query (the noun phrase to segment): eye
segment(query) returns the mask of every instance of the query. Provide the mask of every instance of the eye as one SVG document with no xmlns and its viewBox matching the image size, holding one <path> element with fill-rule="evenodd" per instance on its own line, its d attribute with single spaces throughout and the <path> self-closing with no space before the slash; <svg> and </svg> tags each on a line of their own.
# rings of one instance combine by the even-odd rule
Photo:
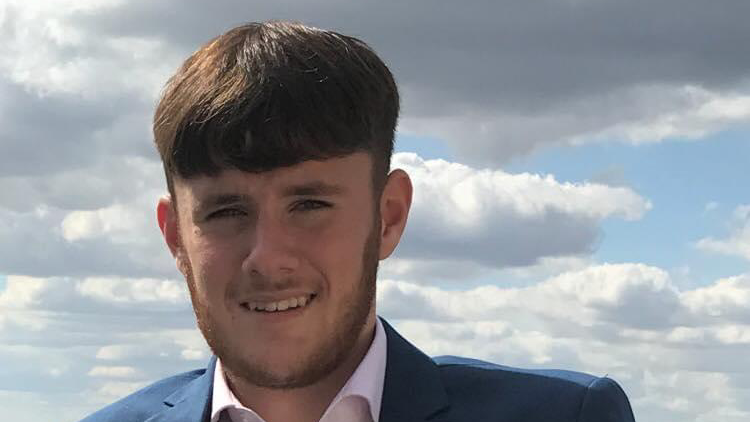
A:
<svg viewBox="0 0 750 422">
<path fill-rule="evenodd" d="M 315 200 L 303 200 L 294 204 L 292 211 L 310 211 L 330 207 L 331 204 L 323 201 Z"/>
<path fill-rule="evenodd" d="M 225 208 L 213 212 L 209 214 L 206 218 L 207 221 L 213 219 L 230 217 L 241 216 L 245 214 L 242 210 L 234 208 Z"/>
</svg>

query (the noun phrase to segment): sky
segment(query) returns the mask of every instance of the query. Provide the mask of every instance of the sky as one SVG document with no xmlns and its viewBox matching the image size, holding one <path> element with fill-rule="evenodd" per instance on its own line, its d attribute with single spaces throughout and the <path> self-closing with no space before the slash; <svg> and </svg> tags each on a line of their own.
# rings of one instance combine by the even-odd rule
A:
<svg viewBox="0 0 750 422">
<path fill-rule="evenodd" d="M 736 422 L 750 420 L 750 195 L 747 188 L 750 126 L 750 55 L 748 50 L 750 3 L 743 0 L 715 2 L 692 0 L 393 1 L 367 2 L 281 0 L 273 2 L 219 0 L 210 2 L 128 0 L 1 0 L 0 5 L 0 267 L 0 408 L 6 420 L 71 422 L 162 377 L 205 366 L 210 354 L 195 324 L 185 285 L 158 233 L 153 207 L 166 190 L 150 130 L 152 111 L 165 82 L 187 56 L 207 40 L 246 20 L 291 19 L 356 36 L 370 44 L 394 72 L 403 100 L 393 165 L 408 172 L 416 189 L 408 226 L 395 255 L 380 264 L 377 311 L 425 353 L 461 355 L 524 368 L 565 368 L 613 378 L 627 391 L 638 422 Z"/>
</svg>

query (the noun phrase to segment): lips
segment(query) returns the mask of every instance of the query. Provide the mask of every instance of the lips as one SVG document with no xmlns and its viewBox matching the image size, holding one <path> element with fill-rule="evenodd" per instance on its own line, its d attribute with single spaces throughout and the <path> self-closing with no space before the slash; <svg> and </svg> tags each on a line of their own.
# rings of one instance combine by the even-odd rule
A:
<svg viewBox="0 0 750 422">
<path fill-rule="evenodd" d="M 317 295 L 315 294 L 306 294 L 295 296 L 276 301 L 262 301 L 258 300 L 243 302 L 241 305 L 245 308 L 251 311 L 258 312 L 272 313 L 285 311 L 299 308 L 303 308 L 309 305 Z"/>
</svg>

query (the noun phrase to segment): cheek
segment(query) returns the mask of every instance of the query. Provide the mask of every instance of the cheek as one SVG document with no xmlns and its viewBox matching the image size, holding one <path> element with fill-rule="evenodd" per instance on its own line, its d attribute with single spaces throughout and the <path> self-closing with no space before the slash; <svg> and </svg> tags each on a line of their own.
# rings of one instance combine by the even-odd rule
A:
<svg viewBox="0 0 750 422">
<path fill-rule="evenodd" d="M 321 263 L 332 285 L 332 290 L 349 290 L 356 286 L 361 276 L 362 258 L 370 227 L 360 224 L 341 224 L 334 230 L 311 241 L 310 253 L 314 254 L 316 262 Z"/>
<path fill-rule="evenodd" d="M 212 244 L 196 242 L 189 254 L 190 262 L 196 291 L 204 302 L 211 303 L 222 302 L 229 282 L 237 277 L 237 272 L 241 266 L 242 258 L 238 254 L 236 248 L 226 247 L 218 247 Z"/>
</svg>

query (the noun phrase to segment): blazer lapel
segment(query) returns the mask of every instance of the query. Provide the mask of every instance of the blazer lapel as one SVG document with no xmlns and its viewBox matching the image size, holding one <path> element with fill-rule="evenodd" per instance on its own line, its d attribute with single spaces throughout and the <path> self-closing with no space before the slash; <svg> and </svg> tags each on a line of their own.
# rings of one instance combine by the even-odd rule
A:
<svg viewBox="0 0 750 422">
<path fill-rule="evenodd" d="M 381 318 L 387 336 L 387 354 L 383 396 L 379 418 L 379 422 L 403 422 L 432 420 L 436 421 L 445 417 L 449 408 L 448 397 L 442 382 L 437 365 L 431 359 L 402 337 L 385 321 Z"/>
<path fill-rule="evenodd" d="M 386 321 L 381 319 L 387 338 L 387 353 L 383 395 L 379 418 L 379 422 L 439 421 L 445 419 L 449 407 L 448 398 L 436 364 L 427 356 L 397 333 Z M 212 357 L 204 374 L 191 381 L 164 400 L 165 409 L 145 422 L 208 422 L 210 418 L 210 402 L 213 384 L 213 375 L 216 363 L 216 357 Z"/>
<path fill-rule="evenodd" d="M 216 358 L 214 355 L 210 360 L 205 373 L 196 378 L 169 396 L 164 400 L 165 408 L 162 412 L 155 415 L 145 422 L 208 422 L 210 419 L 210 400 L 212 395 L 213 381 L 213 376 L 216 363 Z"/>
</svg>

